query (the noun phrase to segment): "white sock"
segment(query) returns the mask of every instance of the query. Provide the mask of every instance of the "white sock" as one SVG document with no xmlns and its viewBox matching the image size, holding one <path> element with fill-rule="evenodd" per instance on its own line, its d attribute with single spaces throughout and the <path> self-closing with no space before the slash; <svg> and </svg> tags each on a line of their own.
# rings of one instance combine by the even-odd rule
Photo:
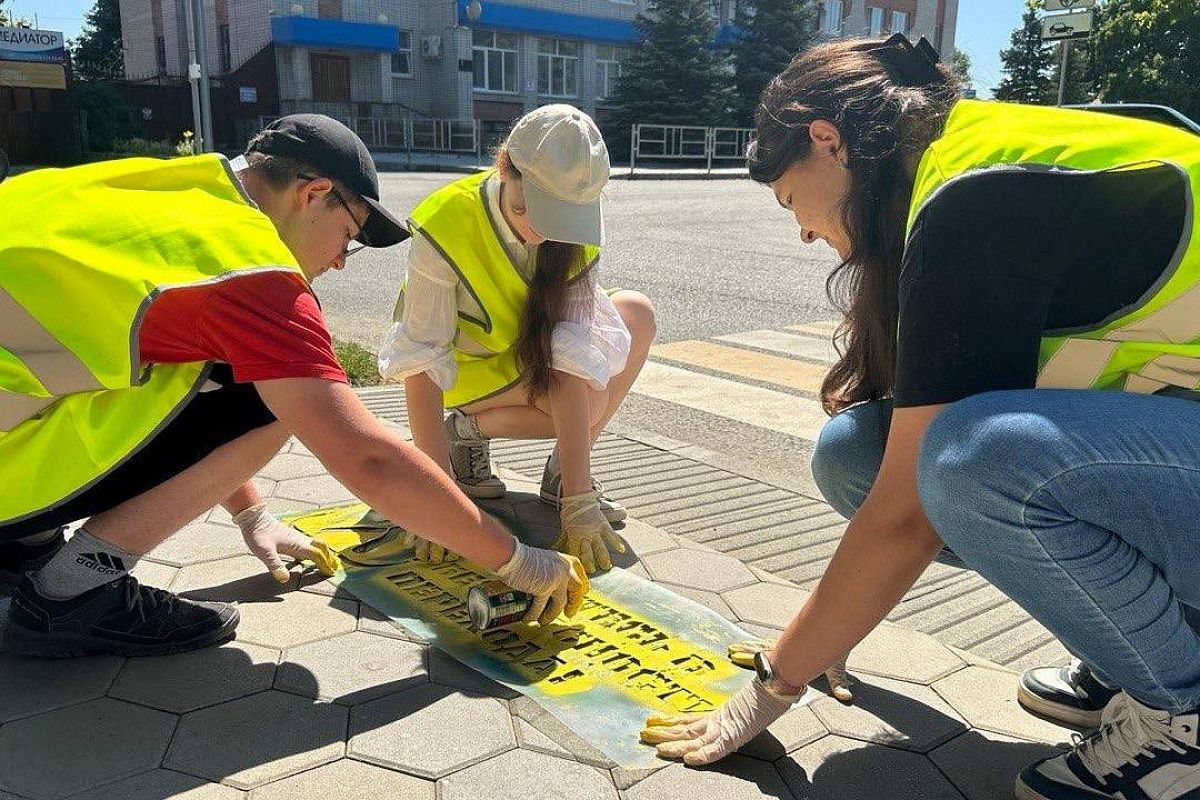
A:
<svg viewBox="0 0 1200 800">
<path fill-rule="evenodd" d="M 125 574 L 136 565 L 140 557 L 127 552 L 112 544 L 93 536 L 82 527 L 47 564 L 32 577 L 39 594 L 47 598 L 60 600 L 72 598 L 105 584 Z"/>
</svg>

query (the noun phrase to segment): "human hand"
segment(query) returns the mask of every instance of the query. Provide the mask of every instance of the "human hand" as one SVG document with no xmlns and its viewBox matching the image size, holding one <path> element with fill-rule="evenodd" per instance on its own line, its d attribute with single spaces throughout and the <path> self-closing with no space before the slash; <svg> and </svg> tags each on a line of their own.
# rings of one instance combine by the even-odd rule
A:
<svg viewBox="0 0 1200 800">
<path fill-rule="evenodd" d="M 589 588 L 587 576 L 579 559 L 550 550 L 530 547 L 514 538 L 515 548 L 512 557 L 495 572 L 509 587 L 533 595 L 534 601 L 522 620 L 527 623 L 538 622 L 544 626 L 554 621 L 561 613 L 570 618 L 577 613 Z"/>
<path fill-rule="evenodd" d="M 757 677 L 729 699 L 722 707 L 706 714 L 696 714 L 653 716 L 648 718 L 640 736 L 642 743 L 655 745 L 657 756 L 666 759 L 681 759 L 689 766 L 704 765 L 720 759 L 744 745 L 786 713 L 801 695 L 785 696 L 773 694 Z"/>
<path fill-rule="evenodd" d="M 754 657 L 758 652 L 774 650 L 777 645 L 776 641 L 753 640 L 731 644 L 728 648 L 728 657 L 737 666 L 752 670 Z M 843 658 L 824 672 L 833 697 L 841 702 L 848 703 L 853 702 L 852 681 L 846 670 L 846 662 Z"/>
<path fill-rule="evenodd" d="M 242 532 L 244 540 L 253 554 L 260 559 L 277 582 L 286 583 L 290 578 L 289 571 L 280 556 L 287 556 L 297 561 L 310 560 L 324 575 L 332 575 L 339 567 L 338 556 L 328 546 L 279 521 L 268 512 L 265 504 L 261 503 L 248 507 L 232 518 Z"/>
<path fill-rule="evenodd" d="M 578 558 L 589 575 L 611 569 L 610 549 L 618 553 L 626 553 L 626 546 L 623 540 L 615 533 L 599 507 L 599 494 L 596 490 L 577 495 L 561 497 L 561 514 L 562 532 L 553 545 L 554 549 Z"/>
</svg>

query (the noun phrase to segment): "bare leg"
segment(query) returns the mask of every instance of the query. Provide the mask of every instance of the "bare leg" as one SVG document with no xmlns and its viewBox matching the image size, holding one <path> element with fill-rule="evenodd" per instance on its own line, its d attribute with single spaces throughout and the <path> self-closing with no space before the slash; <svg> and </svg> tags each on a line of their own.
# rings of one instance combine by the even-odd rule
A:
<svg viewBox="0 0 1200 800">
<path fill-rule="evenodd" d="M 254 430 L 216 450 L 204 459 L 156 487 L 109 510 L 91 517 L 86 526 L 90 534 L 135 555 L 143 555 L 196 517 L 228 499 L 276 454 L 287 439 L 288 433 L 279 422 Z"/>
<path fill-rule="evenodd" d="M 632 342 L 625 369 L 610 380 L 607 389 L 607 405 L 598 423 L 593 426 L 593 441 L 597 438 L 624 400 L 645 363 L 656 332 L 655 312 L 651 301 L 642 293 L 631 291 L 620 291 L 613 295 L 612 300 L 631 335 Z"/>
</svg>

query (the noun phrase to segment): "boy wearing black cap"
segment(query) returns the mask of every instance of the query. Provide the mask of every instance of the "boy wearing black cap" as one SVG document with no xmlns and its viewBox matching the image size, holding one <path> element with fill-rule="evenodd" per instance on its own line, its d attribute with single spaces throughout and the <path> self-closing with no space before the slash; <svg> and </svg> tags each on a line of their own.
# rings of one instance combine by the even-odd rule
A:
<svg viewBox="0 0 1200 800">
<path fill-rule="evenodd" d="M 0 570 L 18 581 L 5 636 L 10 651 L 48 657 L 112 651 L 132 655 L 178 652 L 226 640 L 238 623 L 237 610 L 225 604 L 193 602 L 139 584 L 128 573 L 140 556 L 219 502 L 233 514 L 250 547 L 277 579 L 287 580 L 280 556 L 320 558 L 310 540 L 272 519 L 249 480 L 292 434 L 300 438 L 341 482 L 389 518 L 494 570 L 511 585 L 539 597 L 528 617 L 546 622 L 579 606 L 587 585 L 578 562 L 556 553 L 525 547 L 467 500 L 433 462 L 375 420 L 349 388 L 309 282 L 364 246 L 386 247 L 408 238 L 406 229 L 381 205 L 374 163 L 360 139 L 344 125 L 322 115 L 296 115 L 273 122 L 231 165 L 216 155 L 165 162 L 130 160 L 26 174 L 0 186 L 0 202 L 14 217 L 0 234 L 0 302 L 12 307 L 15 324 L 0 325 L 0 343 L 26 370 L 0 370 L 0 482 L 21 488 L 0 502 Z M 66 543 L 61 526 L 86 518 L 83 527 Z"/>
</svg>

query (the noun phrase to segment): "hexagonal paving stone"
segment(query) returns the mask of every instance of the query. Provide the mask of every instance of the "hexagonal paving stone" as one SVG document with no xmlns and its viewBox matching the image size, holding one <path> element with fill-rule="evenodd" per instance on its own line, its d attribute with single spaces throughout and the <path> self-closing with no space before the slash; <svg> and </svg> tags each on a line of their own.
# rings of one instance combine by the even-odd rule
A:
<svg viewBox="0 0 1200 800">
<path fill-rule="evenodd" d="M 653 553 L 676 549 L 679 545 L 675 537 L 664 531 L 648 524 L 629 517 L 625 522 L 624 527 L 617 532 L 626 542 L 634 554 L 641 558 Z"/>
<path fill-rule="evenodd" d="M 535 727 L 524 719 L 514 718 L 514 726 L 519 746 L 525 749 L 548 754 L 567 759 L 574 760 L 572 753 L 550 737 Z"/>
<path fill-rule="evenodd" d="M 487 677 L 437 648 L 431 648 L 428 653 L 428 666 L 431 682 L 444 686 L 476 694 L 481 694 L 506 700 L 521 697 L 520 693 Z"/>
<path fill-rule="evenodd" d="M 503 704 L 491 698 L 465 694 L 446 687 L 430 685 L 419 687 L 353 708 L 351 714 L 349 753 L 354 758 L 428 778 L 437 778 L 516 747 L 511 718 Z"/>
<path fill-rule="evenodd" d="M 720 595 L 716 593 L 663 582 L 657 582 L 660 586 L 683 597 L 690 599 L 710 609 L 726 619 L 736 623 L 739 621 L 737 616 Z"/>
<path fill-rule="evenodd" d="M 307 502 L 313 502 L 323 505 L 348 501 L 354 499 L 354 495 L 334 478 L 326 473 L 315 477 L 296 478 L 280 481 L 273 496 L 285 499 L 292 499 Z"/>
<path fill-rule="evenodd" d="M 108 698 L 101 698 L 81 704 L 9 723 L 0 728 L 0 781 L 5 788 L 28 797 L 62 797 L 156 768 L 166 749 L 176 722 L 175 716 Z"/>
<path fill-rule="evenodd" d="M 796 800 L 944 800 L 962 800 L 957 791 L 927 758 L 921 755 L 835 736 L 827 736 L 776 762 L 776 766 Z"/>
<path fill-rule="evenodd" d="M 240 530 L 229 525 L 202 522 L 189 525 L 173 535 L 149 553 L 148 557 L 161 563 L 178 567 L 226 558 L 248 553 L 248 549 L 244 541 Z"/>
<path fill-rule="evenodd" d="M 771 583 L 757 583 L 753 585 L 726 592 L 721 595 L 740 619 L 746 622 L 770 626 L 786 627 L 807 600 L 809 593 L 797 587 Z"/>
<path fill-rule="evenodd" d="M 252 555 L 247 554 L 220 560 L 190 565 L 179 570 L 172 585 L 172 591 L 194 599 L 212 600 L 224 602 L 246 602 L 261 599 L 275 601 L 282 595 L 290 591 L 287 586 L 279 584 L 270 577 L 261 561 Z"/>
<path fill-rule="evenodd" d="M 70 800 L 154 800 L 166 798 L 172 800 L 241 800 L 246 794 L 239 790 L 209 782 L 203 779 L 164 769 L 156 769 L 127 779 L 102 786 L 78 795 L 72 795 Z"/>
<path fill-rule="evenodd" d="M 963 661 L 947 648 L 926 634 L 911 630 L 884 621 L 853 649 L 848 660 L 848 668 L 895 679 L 927 684 L 949 675 L 965 666 Z"/>
<path fill-rule="evenodd" d="M 617 793 L 608 775 L 588 765 L 563 760 L 549 755 L 523 750 L 515 750 L 503 755 L 465 769 L 439 781 L 438 788 L 440 800 L 539 800 L 617 800 Z"/>
<path fill-rule="evenodd" d="M 280 453 L 257 473 L 263 477 L 279 482 L 286 480 L 316 476 L 326 474 L 327 470 L 316 457 L 291 453 Z"/>
<path fill-rule="evenodd" d="M 975 666 L 969 666 L 933 684 L 934 690 L 956 709 L 973 727 L 1009 735 L 1017 738 L 1055 744 L 1069 741 L 1071 731 L 1035 717 L 1022 709 L 1015 698 L 1019 677 L 1014 673 Z"/>
<path fill-rule="evenodd" d="M 420 644 L 427 644 L 427 641 L 413 632 L 394 622 L 389 618 L 363 601 L 360 605 L 358 625 L 358 630 L 377 635 L 400 639 Z"/>
<path fill-rule="evenodd" d="M 247 790 L 341 758 L 345 750 L 344 736 L 348 710 L 340 705 L 318 702 L 274 690 L 268 691 L 183 715 L 162 766 L 224 783 Z"/>
<path fill-rule="evenodd" d="M 688 587 L 721 593 L 758 582 L 758 580 L 743 563 L 732 557 L 706 550 L 682 548 L 656 553 L 647 556 L 641 561 L 653 579 Z"/>
<path fill-rule="evenodd" d="M 509 701 L 508 707 L 516 722 L 523 722 L 542 736 L 555 744 L 555 748 L 539 747 L 527 748 L 562 756 L 559 750 L 564 751 L 568 758 L 603 769 L 612 769 L 618 766 L 611 758 L 585 740 L 559 719 L 528 697 L 521 696 Z"/>
<path fill-rule="evenodd" d="M 734 755 L 703 769 L 688 768 L 682 764 L 675 764 L 646 778 L 624 793 L 627 800 L 674 800 L 678 798 L 719 798 L 723 800 L 755 800 L 787 797 L 788 792 L 779 774 L 770 764 Z"/>
<path fill-rule="evenodd" d="M 331 764 L 261 787 L 254 792 L 253 800 L 326 800 L 331 797 L 340 800 L 433 800 L 436 786 L 433 782 L 348 759 L 343 759 Z"/>
<path fill-rule="evenodd" d="M 162 564 L 143 558 L 138 563 L 129 573 L 144 585 L 168 590 L 179 570 L 175 567 Z"/>
<path fill-rule="evenodd" d="M 873 676 L 862 678 L 853 685 L 854 703 L 847 705 L 831 697 L 818 698 L 811 705 L 813 711 L 832 734 L 924 753 L 965 731 L 967 727 L 956 712 L 928 687 Z"/>
<path fill-rule="evenodd" d="M 800 705 L 793 708 L 739 750 L 742 755 L 764 760 L 773 761 L 819 739 L 829 732 L 808 705 Z"/>
<path fill-rule="evenodd" d="M 357 632 L 315 642 L 285 651 L 275 687 L 301 694 L 351 705 L 382 697 L 428 681 L 426 665 L 426 647 L 401 640 Z"/>
<path fill-rule="evenodd" d="M 123 658 L 102 656 L 72 659 L 32 659 L 0 654 L 0 686 L 8 688 L 0 693 L 0 722 L 8 721 L 104 696 L 124 662 Z"/>
<path fill-rule="evenodd" d="M 281 602 L 251 602 L 238 604 L 241 619 L 237 633 L 238 639 L 280 649 L 284 649 L 354 631 L 357 625 L 358 602 L 296 591 L 284 595 Z"/>
<path fill-rule="evenodd" d="M 1054 746 L 1020 740 L 989 732 L 976 730 L 965 733 L 931 752 L 928 756 L 947 776 L 967 800 L 990 800 L 1011 796 L 1016 775 L 1026 766 L 1054 754 L 1058 751 Z"/>
<path fill-rule="evenodd" d="M 243 642 L 231 642 L 217 648 L 206 648 L 178 655 L 129 659 L 110 692 L 110 696 L 177 713 L 183 713 L 252 694 L 270 688 L 275 678 L 279 651 Z"/>
</svg>

